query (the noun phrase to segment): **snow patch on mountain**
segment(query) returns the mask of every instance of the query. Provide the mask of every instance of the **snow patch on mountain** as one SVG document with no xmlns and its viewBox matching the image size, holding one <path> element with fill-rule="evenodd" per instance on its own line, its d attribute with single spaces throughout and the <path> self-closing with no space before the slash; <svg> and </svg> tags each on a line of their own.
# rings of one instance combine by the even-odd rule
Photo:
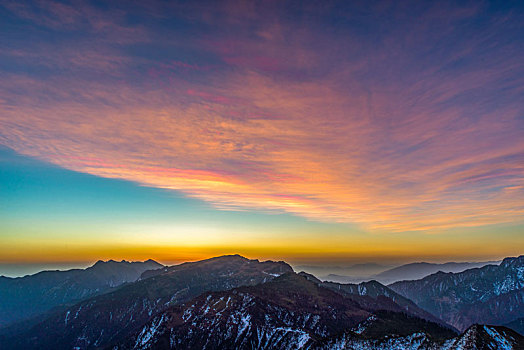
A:
<svg viewBox="0 0 524 350">
<path fill-rule="evenodd" d="M 503 350 L 511 350 L 514 348 L 513 347 L 507 339 L 494 329 L 488 326 L 483 326 L 484 329 L 490 336 L 492 338 L 495 345 L 496 349 Z"/>
</svg>

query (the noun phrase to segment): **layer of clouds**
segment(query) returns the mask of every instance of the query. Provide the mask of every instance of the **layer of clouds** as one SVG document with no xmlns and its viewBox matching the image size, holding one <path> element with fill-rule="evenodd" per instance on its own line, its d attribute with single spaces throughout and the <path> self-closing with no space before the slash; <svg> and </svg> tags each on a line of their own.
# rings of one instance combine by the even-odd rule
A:
<svg viewBox="0 0 524 350">
<path fill-rule="evenodd" d="M 4 13 L 11 36 L 0 48 L 0 143 L 24 154 L 34 156 L 74 170 L 106 177 L 128 179 L 143 185 L 173 189 L 210 202 L 220 209 L 285 211 L 316 220 L 357 223 L 370 230 L 399 231 L 421 230 L 435 232 L 446 228 L 522 221 L 524 190 L 524 78 L 521 9 L 493 9 L 490 3 L 459 7 L 443 2 L 433 5 L 418 2 L 357 4 L 331 3 L 316 9 L 290 2 L 259 5 L 243 2 L 184 4 L 151 3 L 144 7 L 117 3 L 102 9 L 83 1 L 70 4 L 49 2 L 5 3 Z"/>
</svg>

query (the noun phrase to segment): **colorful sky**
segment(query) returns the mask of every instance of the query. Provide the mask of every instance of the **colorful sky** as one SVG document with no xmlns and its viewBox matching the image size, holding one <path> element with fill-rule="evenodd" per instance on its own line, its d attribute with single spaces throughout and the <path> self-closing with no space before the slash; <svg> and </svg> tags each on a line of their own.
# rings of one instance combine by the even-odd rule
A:
<svg viewBox="0 0 524 350">
<path fill-rule="evenodd" d="M 0 264 L 85 262 L 111 258 L 132 260 L 152 258 L 167 262 L 190 260 L 228 253 L 298 262 L 338 262 L 439 260 L 481 260 L 521 254 L 524 243 L 524 9 L 521 1 L 361 1 L 107 1 L 5 1 L 0 6 Z"/>
</svg>

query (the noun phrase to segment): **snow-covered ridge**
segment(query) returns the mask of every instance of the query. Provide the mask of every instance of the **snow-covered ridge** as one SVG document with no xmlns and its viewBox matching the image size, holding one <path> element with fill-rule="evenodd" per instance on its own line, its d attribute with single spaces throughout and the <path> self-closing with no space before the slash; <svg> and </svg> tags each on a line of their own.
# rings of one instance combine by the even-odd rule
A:
<svg viewBox="0 0 524 350">
<path fill-rule="evenodd" d="M 481 268 L 470 269 L 460 273 L 437 273 L 419 280 L 398 282 L 389 286 L 394 291 L 411 300 L 424 309 L 460 330 L 464 330 L 474 323 L 506 324 L 524 315 L 524 255 L 517 258 L 507 258 L 499 265 L 488 265 Z"/>
</svg>

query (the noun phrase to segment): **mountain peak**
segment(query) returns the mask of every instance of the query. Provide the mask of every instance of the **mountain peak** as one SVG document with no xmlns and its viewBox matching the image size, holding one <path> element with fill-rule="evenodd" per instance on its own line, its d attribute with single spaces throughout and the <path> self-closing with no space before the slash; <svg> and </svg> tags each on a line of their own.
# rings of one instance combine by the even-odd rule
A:
<svg viewBox="0 0 524 350">
<path fill-rule="evenodd" d="M 516 332 L 504 326 L 497 326 L 473 324 L 459 337 L 448 345 L 459 347 L 462 343 L 467 342 L 471 344 L 475 344 L 475 348 L 484 349 L 520 349 L 524 342 L 524 337 Z"/>
<path fill-rule="evenodd" d="M 108 266 L 129 265 L 155 265 L 155 267 L 162 267 L 163 265 L 159 263 L 152 259 L 149 259 L 142 262 L 143 261 L 135 261 L 131 262 L 124 259 L 120 261 L 112 260 L 114 259 L 110 259 L 106 261 L 102 260 L 99 260 L 90 267 L 97 267 Z"/>
<path fill-rule="evenodd" d="M 320 284 L 323 282 L 317 278 L 313 275 L 305 272 L 303 271 L 302 271 L 298 273 L 298 275 L 304 277 L 308 280 L 318 284 Z"/>
<path fill-rule="evenodd" d="M 378 289 L 386 288 L 386 286 L 376 280 L 372 280 L 368 281 L 362 282 L 357 285 L 361 286 L 364 286 L 368 288 L 380 288 Z"/>
<path fill-rule="evenodd" d="M 92 267 L 99 266 L 105 264 L 105 261 L 101 260 L 99 260 L 94 264 L 93 263 Z"/>
<path fill-rule="evenodd" d="M 113 264 L 117 264 L 124 263 L 127 261 L 123 260 L 120 262 L 118 262 L 112 259 L 111 259 L 106 261 L 102 260 L 98 260 L 94 265 L 93 263 L 92 267 L 108 265 Z"/>
<path fill-rule="evenodd" d="M 229 255 L 225 255 L 209 258 L 201 261 L 219 261 L 221 260 L 226 261 L 235 261 L 237 260 L 248 261 L 249 259 L 239 254 L 227 254 Z"/>
<path fill-rule="evenodd" d="M 507 267 L 515 265 L 524 265 L 524 255 L 522 255 L 518 257 L 510 257 L 504 258 L 500 266 Z"/>
<path fill-rule="evenodd" d="M 164 267 L 164 265 L 152 259 L 149 259 L 141 263 L 149 267 L 147 268 L 155 269 L 159 268 Z M 138 263 L 140 263 L 139 261 Z"/>
<path fill-rule="evenodd" d="M 0 279 L 0 315 L 0 326 L 9 322 L 21 321 L 46 312 L 56 307 L 97 294 L 99 294 L 126 283 L 131 283 L 137 281 L 143 272 L 162 267 L 159 263 L 145 262 L 135 262 L 107 260 L 107 261 L 99 260 L 91 266 L 84 269 L 73 269 L 65 271 L 44 271 L 37 274 L 15 279 Z"/>
</svg>

